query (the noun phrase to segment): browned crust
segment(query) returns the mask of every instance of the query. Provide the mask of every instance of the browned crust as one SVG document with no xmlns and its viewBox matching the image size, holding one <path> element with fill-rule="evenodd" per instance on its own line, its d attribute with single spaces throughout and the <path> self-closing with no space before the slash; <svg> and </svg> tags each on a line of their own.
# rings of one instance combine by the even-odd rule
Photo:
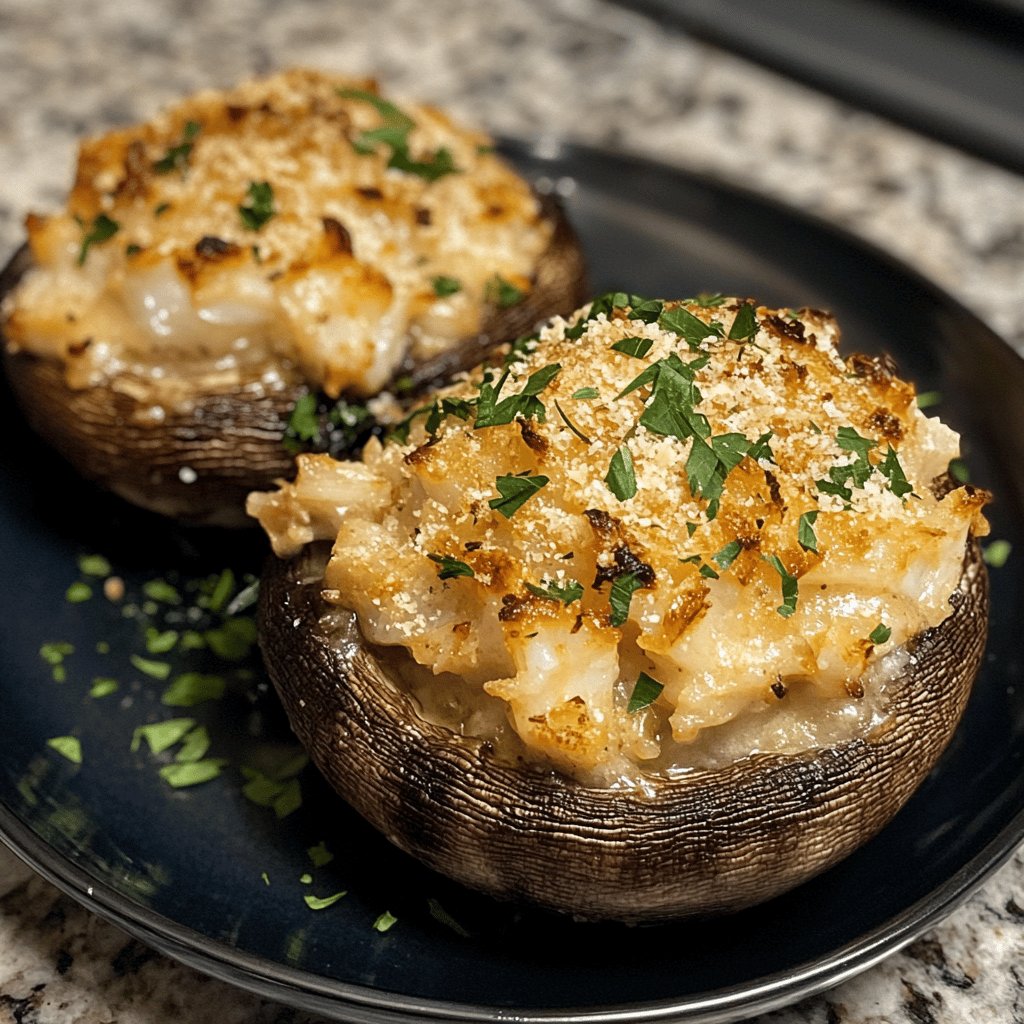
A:
<svg viewBox="0 0 1024 1024">
<path fill-rule="evenodd" d="M 757 755 L 716 771 L 700 771 L 678 781 L 656 781 L 656 796 L 586 787 L 557 774 L 499 763 L 485 741 L 464 738 L 423 721 L 361 638 L 352 615 L 325 619 L 314 552 L 268 564 L 261 591 L 259 618 L 264 659 L 298 736 L 333 787 L 391 841 L 442 873 L 499 898 L 521 899 L 584 918 L 647 923 L 736 910 L 771 898 L 838 862 L 884 826 L 925 778 L 957 727 L 980 663 L 987 633 L 988 587 L 978 545 L 972 541 L 965 557 L 963 577 L 948 620 L 914 640 L 912 661 L 888 706 L 888 721 L 869 736 L 805 755 Z"/>
<path fill-rule="evenodd" d="M 273 367 L 282 382 L 272 387 L 260 382 L 266 366 L 258 367 L 238 386 L 199 390 L 187 408 L 169 410 L 159 423 L 146 416 L 149 403 L 128 395 L 117 379 L 101 386 L 78 390 L 66 386 L 62 362 L 25 353 L 10 353 L 4 348 L 4 363 L 13 392 L 33 428 L 83 474 L 135 504 L 192 524 L 230 526 L 253 525 L 244 512 L 245 495 L 253 490 L 270 489 L 276 480 L 293 476 L 294 463 L 281 442 L 294 403 L 309 390 L 295 369 L 283 364 Z M 585 269 L 581 248 L 567 219 L 557 204 L 545 204 L 545 214 L 556 224 L 550 245 L 538 262 L 534 286 L 521 304 L 491 313 L 483 332 L 447 354 L 416 367 L 405 367 L 419 387 L 475 365 L 495 346 L 533 328 L 538 321 L 557 313 L 569 313 L 585 301 Z M 0 276 L 0 297 L 11 290 L 31 264 L 27 248 L 21 249 Z"/>
</svg>

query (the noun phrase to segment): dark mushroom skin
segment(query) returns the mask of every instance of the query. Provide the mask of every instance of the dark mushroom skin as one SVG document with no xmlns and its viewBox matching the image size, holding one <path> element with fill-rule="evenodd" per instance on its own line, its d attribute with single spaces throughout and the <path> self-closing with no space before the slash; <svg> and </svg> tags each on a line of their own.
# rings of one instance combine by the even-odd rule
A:
<svg viewBox="0 0 1024 1024">
<path fill-rule="evenodd" d="M 66 385 L 63 364 L 56 359 L 9 351 L 4 343 L 4 366 L 13 392 L 30 425 L 83 475 L 135 504 L 194 525 L 253 526 L 243 509 L 248 492 L 270 488 L 276 480 L 293 476 L 293 457 L 281 444 L 292 408 L 310 389 L 295 367 L 277 361 L 273 366 L 280 383 L 270 386 L 261 378 L 268 365 L 254 367 L 248 380 L 229 388 L 197 379 L 188 383 L 194 399 L 180 408 L 169 408 L 158 422 L 147 416 L 144 381 L 133 379 L 129 394 L 116 379 L 95 387 L 74 390 Z M 407 364 L 400 369 L 418 389 L 478 364 L 490 349 L 532 330 L 541 319 L 578 308 L 587 293 L 584 259 L 576 235 L 558 204 L 544 199 L 544 216 L 555 223 L 551 241 L 537 263 L 532 288 L 520 304 L 491 311 L 479 335 L 419 365 Z M 32 264 L 27 246 L 20 249 L 0 275 L 0 300 L 11 290 Z"/>
<path fill-rule="evenodd" d="M 319 590 L 326 553 L 309 548 L 289 562 L 272 559 L 264 572 L 258 620 L 265 662 L 299 739 L 335 790 L 396 845 L 438 871 L 497 898 L 522 900 L 583 919 L 646 923 L 729 912 L 767 900 L 835 864 L 881 829 L 898 811 L 930 771 L 959 723 L 981 660 L 987 633 L 988 583 L 977 542 L 970 540 L 950 617 L 911 641 L 912 659 L 886 707 L 887 719 L 867 736 L 799 755 L 754 755 L 713 771 L 695 771 L 675 780 L 651 778 L 655 794 L 587 787 L 556 772 L 499 761 L 487 741 L 460 736 L 421 719 L 411 698 L 360 635 L 354 615 L 330 610 Z"/>
</svg>

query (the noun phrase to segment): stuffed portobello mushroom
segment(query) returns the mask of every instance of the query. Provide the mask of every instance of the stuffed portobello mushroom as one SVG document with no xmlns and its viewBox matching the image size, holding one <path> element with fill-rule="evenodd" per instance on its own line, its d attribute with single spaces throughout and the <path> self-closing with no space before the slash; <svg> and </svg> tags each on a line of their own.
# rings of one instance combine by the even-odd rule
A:
<svg viewBox="0 0 1024 1024">
<path fill-rule="evenodd" d="M 670 303 L 615 293 L 551 324 L 519 351 L 439 392 L 386 439 L 371 439 L 357 463 L 301 455 L 296 481 L 248 499 L 275 549 L 261 589 L 260 644 L 295 731 L 335 789 L 391 840 L 432 867 L 478 890 L 591 919 L 649 922 L 735 910 L 772 897 L 839 861 L 886 824 L 928 773 L 957 726 L 979 666 L 987 630 L 987 579 L 975 539 L 987 533 L 984 491 L 950 482 L 946 467 L 958 453 L 958 435 L 917 408 L 914 391 L 884 358 L 839 355 L 834 319 L 815 310 L 780 311 L 721 297 Z"/>
<path fill-rule="evenodd" d="M 291 441 L 315 440 L 321 427 L 348 430 L 368 419 L 361 403 L 398 381 L 411 390 L 477 363 L 490 346 L 529 331 L 550 314 L 569 311 L 582 301 L 583 262 L 574 234 L 556 204 L 541 197 L 494 153 L 490 138 L 453 123 L 434 108 L 385 100 L 374 82 L 296 69 L 226 91 L 197 93 L 148 123 L 84 141 L 67 209 L 53 215 L 27 217 L 28 245 L 6 270 L 2 319 L 6 368 L 15 393 L 32 425 L 84 473 L 137 504 L 195 523 L 244 523 L 244 495 L 294 471 L 282 438 L 291 423 Z"/>
</svg>

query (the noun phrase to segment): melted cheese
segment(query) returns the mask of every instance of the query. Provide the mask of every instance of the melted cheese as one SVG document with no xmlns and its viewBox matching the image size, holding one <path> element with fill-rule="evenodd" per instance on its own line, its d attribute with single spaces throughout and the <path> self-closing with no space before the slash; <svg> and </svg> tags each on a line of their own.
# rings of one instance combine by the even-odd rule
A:
<svg viewBox="0 0 1024 1024">
<path fill-rule="evenodd" d="M 837 326 L 825 313 L 756 310 L 757 333 L 748 341 L 727 339 L 741 303 L 675 305 L 710 326 L 692 345 L 667 327 L 630 318 L 628 308 L 552 322 L 504 382 L 499 398 L 520 393 L 531 374 L 557 363 L 561 369 L 538 395 L 545 417 L 474 429 L 474 416 L 446 415 L 430 437 L 419 415 L 405 443 L 370 441 L 360 465 L 302 456 L 296 482 L 249 501 L 282 557 L 317 537 L 335 542 L 325 578 L 327 600 L 354 610 L 369 642 L 402 647 L 416 663 L 460 677 L 502 704 L 524 745 L 563 770 L 589 780 L 627 777 L 639 767 L 702 763 L 720 735 L 730 750 L 785 749 L 831 742 L 847 728 L 866 728 L 880 705 L 877 691 L 900 666 L 901 644 L 945 618 L 960 580 L 967 533 L 985 534 L 984 493 L 964 486 L 938 499 L 930 487 L 958 453 L 958 435 L 917 409 L 913 386 L 896 378 L 884 360 L 839 356 Z M 710 438 L 741 434 L 747 446 L 769 434 L 768 447 L 733 460 L 715 505 L 687 473 L 696 439 L 686 427 L 666 432 L 652 416 L 652 380 L 624 394 L 638 375 L 669 358 L 685 364 L 697 390 L 661 406 L 692 422 L 705 416 Z M 523 475 L 548 479 L 509 519 L 495 509 L 498 477 Z M 624 447 L 631 455 L 637 492 L 619 501 L 606 480 L 613 457 Z M 637 583 L 624 622 L 613 624 L 611 587 L 629 571 Z M 627 703 L 642 672 L 663 686 L 652 706 L 630 714 Z M 829 494 L 830 472 L 861 461 L 861 473 L 844 494 Z M 473 401 L 481 393 L 479 375 L 444 391 L 443 397 Z M 651 344 L 640 358 L 615 350 L 614 344 L 637 337 Z M 553 585 L 583 595 L 566 603 L 534 593 Z M 802 544 L 798 524 L 810 512 L 815 539 Z M 442 580 L 443 558 L 457 560 L 464 574 Z M 893 462 L 897 460 L 913 493 L 900 494 Z M 783 589 L 788 576 L 796 583 L 795 605 Z M 565 335 L 575 322 L 584 328 L 578 340 Z"/>
<path fill-rule="evenodd" d="M 409 103 L 398 109 L 415 124 L 406 136 L 409 158 L 427 165 L 446 152 L 457 170 L 434 179 L 390 165 L 393 147 L 380 141 L 365 153 L 364 134 L 381 128 L 391 115 L 354 91 L 377 95 L 375 83 L 295 70 L 221 92 L 201 92 L 148 123 L 84 141 L 68 209 L 49 217 L 29 216 L 27 225 L 35 266 L 5 306 L 5 334 L 11 347 L 63 359 L 71 387 L 84 387 L 127 373 L 150 381 L 217 370 L 236 374 L 271 357 L 297 365 L 307 380 L 331 393 L 373 394 L 386 384 L 406 356 L 427 358 L 476 333 L 494 309 L 499 278 L 525 293 L 552 231 L 528 185 L 491 152 L 488 137 L 455 125 L 438 110 Z M 257 231 L 246 227 L 238 208 L 248 204 L 250 183 L 269 183 L 275 212 Z M 90 245 L 80 266 L 83 241 L 98 215 L 117 223 L 115 235 Z M 461 287 L 452 294 L 438 295 L 432 282 L 441 277 L 455 279 Z M 191 146 L 166 173 L 157 169 L 182 146 Z"/>
</svg>

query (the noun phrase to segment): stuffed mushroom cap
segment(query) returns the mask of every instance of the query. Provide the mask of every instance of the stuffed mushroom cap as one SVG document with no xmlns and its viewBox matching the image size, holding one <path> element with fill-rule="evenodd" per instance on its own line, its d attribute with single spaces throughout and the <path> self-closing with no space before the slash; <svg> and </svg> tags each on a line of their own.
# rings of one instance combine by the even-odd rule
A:
<svg viewBox="0 0 1024 1024">
<path fill-rule="evenodd" d="M 84 141 L 66 210 L 27 219 L 30 254 L 2 310 L 9 375 L 32 423 L 87 473 L 138 502 L 193 520 L 241 517 L 240 495 L 290 471 L 290 456 L 279 443 L 297 399 L 310 391 L 357 401 L 376 394 L 399 377 L 413 385 L 478 361 L 486 347 L 529 329 L 542 317 L 572 308 L 581 298 L 582 256 L 566 220 L 495 154 L 491 140 L 427 106 L 385 100 L 374 81 L 294 69 L 228 90 L 200 92 L 146 123 Z M 217 499 L 219 480 L 233 493 Z"/>
<path fill-rule="evenodd" d="M 919 413 L 913 390 L 885 359 L 839 356 L 835 321 L 819 311 L 777 311 L 742 300 L 667 303 L 618 294 L 550 324 L 526 350 L 439 393 L 387 443 L 370 442 L 360 465 L 304 458 L 295 483 L 249 500 L 283 560 L 270 568 L 261 610 L 264 654 L 299 736 L 337 789 L 400 845 L 469 885 L 588 917 L 651 920 L 737 908 L 769 897 L 833 863 L 884 825 L 927 773 L 954 730 L 979 663 L 986 630 L 986 581 L 973 538 L 985 534 L 984 491 L 941 484 L 959 441 L 951 430 Z M 321 539 L 333 544 L 326 561 L 308 550 Z"/>
</svg>

